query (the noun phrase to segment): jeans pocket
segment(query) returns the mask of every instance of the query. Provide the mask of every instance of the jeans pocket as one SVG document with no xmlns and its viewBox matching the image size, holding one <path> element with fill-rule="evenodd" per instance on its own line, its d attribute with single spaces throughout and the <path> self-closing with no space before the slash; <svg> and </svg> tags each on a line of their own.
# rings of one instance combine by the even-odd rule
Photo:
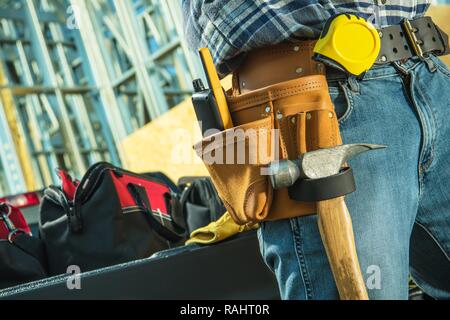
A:
<svg viewBox="0 0 450 320">
<path fill-rule="evenodd" d="M 448 66 L 440 59 L 436 56 L 434 55 L 430 55 L 431 60 L 435 63 L 439 72 L 440 72 L 447 77 L 450 78 L 450 70 Z"/>
<path fill-rule="evenodd" d="M 351 90 L 348 89 L 346 82 L 338 82 L 334 83 L 329 83 L 329 92 L 331 99 L 332 103 L 333 103 L 338 120 L 339 124 L 343 124 L 350 116 L 353 110 L 353 98 Z"/>
</svg>

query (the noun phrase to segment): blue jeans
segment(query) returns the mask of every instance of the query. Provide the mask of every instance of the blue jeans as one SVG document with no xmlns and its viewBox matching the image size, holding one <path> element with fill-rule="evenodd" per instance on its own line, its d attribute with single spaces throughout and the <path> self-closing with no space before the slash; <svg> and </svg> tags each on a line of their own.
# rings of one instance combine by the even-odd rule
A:
<svg viewBox="0 0 450 320">
<path fill-rule="evenodd" d="M 410 273 L 418 286 L 433 298 L 450 299 L 450 71 L 440 60 L 433 56 L 424 61 L 410 59 L 403 63 L 396 63 L 371 69 L 362 80 L 348 79 L 340 73 L 331 70 L 328 75 L 330 93 L 338 115 L 344 144 L 362 142 L 388 145 L 387 149 L 367 152 L 350 161 L 357 185 L 357 191 L 345 198 L 352 218 L 356 244 L 361 267 L 367 286 L 370 299 L 408 299 L 408 277 Z M 310 216 L 263 223 L 258 233 L 262 255 L 266 263 L 276 275 L 282 299 L 339 299 L 338 294 L 318 230 L 316 216 Z"/>
</svg>

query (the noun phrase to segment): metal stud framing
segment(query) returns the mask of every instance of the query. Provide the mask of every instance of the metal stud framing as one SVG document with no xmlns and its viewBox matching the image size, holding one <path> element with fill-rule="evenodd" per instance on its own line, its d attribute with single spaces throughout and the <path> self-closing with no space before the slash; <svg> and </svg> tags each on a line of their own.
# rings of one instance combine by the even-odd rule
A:
<svg viewBox="0 0 450 320">
<path fill-rule="evenodd" d="M 57 181 L 54 169 L 61 166 L 67 169 L 79 178 L 90 164 L 101 160 L 110 161 L 119 165 L 126 156 L 120 148 L 121 142 L 126 136 L 191 95 L 191 78 L 201 75 L 199 64 L 188 49 L 183 36 L 180 0 L 0 0 L 0 68 L 4 79 L 0 83 L 0 183 L 0 195 L 22 192 L 32 188 L 40 188 Z M 16 116 L 13 120 L 4 112 L 12 110 Z M 30 171 L 34 181 L 30 181 Z"/>
</svg>

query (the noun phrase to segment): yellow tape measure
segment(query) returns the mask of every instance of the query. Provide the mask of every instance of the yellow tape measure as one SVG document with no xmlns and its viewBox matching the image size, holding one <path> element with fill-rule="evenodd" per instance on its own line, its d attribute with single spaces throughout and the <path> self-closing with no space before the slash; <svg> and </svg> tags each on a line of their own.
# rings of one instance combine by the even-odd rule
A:
<svg viewBox="0 0 450 320">
<path fill-rule="evenodd" d="M 343 13 L 330 18 L 325 25 L 321 35 L 314 48 L 314 59 L 341 69 L 353 75 L 358 76 L 362 74 L 371 68 L 375 62 L 380 50 L 381 42 L 378 32 L 374 26 L 369 22 L 362 18 L 352 14 Z"/>
</svg>

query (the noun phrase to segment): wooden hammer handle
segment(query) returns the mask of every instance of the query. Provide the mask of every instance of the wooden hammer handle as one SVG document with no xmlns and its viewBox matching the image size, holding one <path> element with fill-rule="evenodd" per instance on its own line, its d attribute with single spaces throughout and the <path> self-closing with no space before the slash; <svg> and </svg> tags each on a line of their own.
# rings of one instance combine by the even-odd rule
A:
<svg viewBox="0 0 450 320">
<path fill-rule="evenodd" d="M 361 271 L 357 255 L 351 219 L 343 197 L 317 202 L 318 224 L 322 240 L 324 244 L 328 258 L 339 293 L 342 300 L 368 300 L 368 296 L 364 280 Z"/>
</svg>

